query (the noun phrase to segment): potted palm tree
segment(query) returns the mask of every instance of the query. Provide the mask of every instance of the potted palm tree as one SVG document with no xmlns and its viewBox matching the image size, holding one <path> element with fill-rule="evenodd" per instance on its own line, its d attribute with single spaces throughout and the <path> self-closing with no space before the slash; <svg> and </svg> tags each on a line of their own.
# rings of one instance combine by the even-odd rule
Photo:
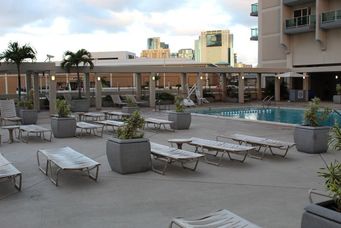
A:
<svg viewBox="0 0 341 228">
<path fill-rule="evenodd" d="M 151 169 L 151 155 L 150 144 L 149 139 L 143 138 L 143 133 L 138 130 L 144 127 L 144 119 L 137 110 L 127 119 L 126 125 L 123 127 L 118 129 L 116 137 L 111 138 L 107 140 L 106 147 L 106 153 L 109 164 L 112 170 L 117 172 L 121 174 L 125 174 L 141 172 L 147 171 Z"/>
<path fill-rule="evenodd" d="M 30 45 L 26 44 L 22 46 L 20 46 L 18 42 L 10 42 L 7 50 L 0 54 L 0 60 L 5 58 L 5 62 L 10 63 L 15 63 L 17 67 L 17 71 L 18 75 L 17 74 L 18 90 L 18 101 L 21 101 L 21 64 L 27 59 L 31 59 L 32 61 L 36 59 L 36 52 Z"/>
<path fill-rule="evenodd" d="M 304 118 L 305 122 L 304 125 L 296 125 L 294 132 L 294 142 L 295 140 L 297 150 L 302 152 L 309 153 L 313 153 L 313 154 L 326 152 L 328 148 L 328 135 L 330 128 L 329 126 L 321 126 L 322 121 L 327 119 L 331 111 L 328 107 L 321 110 L 320 105 L 320 99 L 316 97 L 312 99 L 304 113 Z"/>
<path fill-rule="evenodd" d="M 36 110 L 34 110 L 34 106 L 33 101 L 34 93 L 33 89 L 31 89 L 26 100 L 22 100 L 18 102 L 18 113 L 22 120 L 21 121 L 23 125 L 36 124 L 38 119 L 38 111 Z"/>
<path fill-rule="evenodd" d="M 169 112 L 168 116 L 168 120 L 172 121 L 174 122 L 170 125 L 172 129 L 180 130 L 189 129 L 189 128 L 191 124 L 191 113 L 189 112 L 185 112 L 183 102 L 182 104 L 182 100 L 180 97 L 176 97 L 175 108 L 175 112 L 173 111 Z"/>
<path fill-rule="evenodd" d="M 70 72 L 72 68 L 75 68 L 77 75 L 77 79 L 78 95 L 77 99 L 72 100 L 71 103 L 71 110 L 74 112 L 86 112 L 89 110 L 90 106 L 90 98 L 82 99 L 81 92 L 81 85 L 82 85 L 80 77 L 80 70 L 85 68 L 88 64 L 91 70 L 92 68 L 93 70 L 94 65 L 92 61 L 91 54 L 91 53 L 84 49 L 80 49 L 75 53 L 70 51 L 66 51 L 64 55 L 63 60 L 61 63 L 61 67 L 65 69 L 69 72 Z"/>
<path fill-rule="evenodd" d="M 66 101 L 66 100 L 57 99 L 57 105 L 56 103 L 57 111 L 57 116 L 51 117 L 51 127 L 54 137 L 59 138 L 74 137 L 76 134 L 76 118 L 70 115 L 71 111 L 69 106 Z"/>
</svg>

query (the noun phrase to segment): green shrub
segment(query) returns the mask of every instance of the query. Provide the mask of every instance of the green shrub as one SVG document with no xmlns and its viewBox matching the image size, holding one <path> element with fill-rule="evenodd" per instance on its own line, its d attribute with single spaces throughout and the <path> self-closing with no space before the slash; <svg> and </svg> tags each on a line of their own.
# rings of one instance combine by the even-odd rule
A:
<svg viewBox="0 0 341 228">
<path fill-rule="evenodd" d="M 68 117 L 71 113 L 70 106 L 68 105 L 66 100 L 63 100 L 57 99 L 56 105 L 57 109 L 58 117 L 62 118 L 64 117 Z"/>
<path fill-rule="evenodd" d="M 175 97 L 175 96 L 169 93 L 165 92 L 161 92 L 156 94 L 156 99 L 159 100 L 163 100 L 161 101 L 167 100 L 167 101 L 171 100 L 169 101 L 174 101 Z"/>
<path fill-rule="evenodd" d="M 175 106 L 175 111 L 178 112 L 184 112 L 184 106 L 182 101 L 184 100 L 180 97 L 178 96 L 176 97 Z"/>
<path fill-rule="evenodd" d="M 137 130 L 143 128 L 144 124 L 144 118 L 141 116 L 139 111 L 134 111 L 131 116 L 127 119 L 126 123 L 123 127 L 118 129 L 117 134 L 118 138 L 121 139 L 129 139 L 142 138 L 143 136 L 143 132 L 140 132 Z"/>
<path fill-rule="evenodd" d="M 312 99 L 304 113 L 304 116 L 305 124 L 311 126 L 315 127 L 320 125 L 320 122 L 326 120 L 331 111 L 329 108 L 323 108 L 323 110 L 324 111 L 320 112 L 321 107 L 320 106 L 320 99 L 316 97 Z"/>
</svg>

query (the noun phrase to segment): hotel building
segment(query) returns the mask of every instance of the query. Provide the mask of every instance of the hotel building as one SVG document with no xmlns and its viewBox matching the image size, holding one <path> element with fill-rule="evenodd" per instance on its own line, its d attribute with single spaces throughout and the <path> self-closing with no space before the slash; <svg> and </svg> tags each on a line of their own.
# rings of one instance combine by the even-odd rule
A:
<svg viewBox="0 0 341 228">
<path fill-rule="evenodd" d="M 295 78 L 289 78 L 288 85 L 289 89 L 306 87 L 309 91 L 310 97 L 315 96 L 319 97 L 323 100 L 331 100 L 335 92 L 335 85 L 341 83 L 340 79 L 341 75 L 341 47 L 340 43 L 341 31 L 341 1 L 337 0 L 261 0 L 251 6 L 251 16 L 258 16 L 258 30 L 254 28 L 251 31 L 251 40 L 258 40 L 258 67 L 265 67 L 274 68 L 278 67 L 291 69 L 292 71 L 304 74 L 307 77 Z"/>
</svg>

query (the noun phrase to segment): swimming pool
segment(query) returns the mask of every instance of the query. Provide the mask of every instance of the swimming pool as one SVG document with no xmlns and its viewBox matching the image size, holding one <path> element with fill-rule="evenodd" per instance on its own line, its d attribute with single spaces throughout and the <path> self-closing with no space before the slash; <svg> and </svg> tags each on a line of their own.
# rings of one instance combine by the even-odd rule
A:
<svg viewBox="0 0 341 228">
<path fill-rule="evenodd" d="M 303 124 L 304 120 L 304 109 L 282 108 L 266 108 L 258 107 L 260 108 L 254 107 L 241 107 L 237 108 L 220 108 L 214 109 L 196 110 L 191 113 L 196 113 L 209 115 L 220 116 L 224 116 L 233 118 L 237 118 L 251 120 L 257 120 L 275 122 L 293 124 Z M 331 113 L 328 119 L 321 124 L 331 126 L 337 121 L 337 123 L 341 123 L 341 117 L 335 113 Z"/>
</svg>

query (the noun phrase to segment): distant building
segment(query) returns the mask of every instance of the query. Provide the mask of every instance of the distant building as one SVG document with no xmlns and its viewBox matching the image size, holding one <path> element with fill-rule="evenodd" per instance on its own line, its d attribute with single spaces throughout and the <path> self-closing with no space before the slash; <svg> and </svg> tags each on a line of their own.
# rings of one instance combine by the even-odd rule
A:
<svg viewBox="0 0 341 228">
<path fill-rule="evenodd" d="M 195 57 L 196 61 L 203 62 L 212 63 L 216 64 L 217 63 L 225 63 L 231 66 L 234 66 L 233 38 L 233 34 L 231 34 L 229 30 L 217 30 L 213 31 L 209 31 L 201 32 L 199 39 L 195 43 Z"/>
<path fill-rule="evenodd" d="M 141 57 L 144 58 L 169 58 L 170 56 L 170 54 L 169 45 L 165 43 L 160 41 L 160 37 L 154 37 L 152 38 L 148 38 L 147 41 L 147 50 L 143 50 L 141 53 Z"/>
<path fill-rule="evenodd" d="M 178 52 L 177 57 L 180 58 L 189 59 L 194 60 L 194 50 L 192 49 L 180 49 Z"/>
<path fill-rule="evenodd" d="M 250 64 L 246 64 L 239 62 L 241 63 L 235 63 L 234 67 L 241 68 L 252 68 L 252 65 Z"/>
<path fill-rule="evenodd" d="M 135 53 L 126 51 L 113 51 L 109 52 L 91 52 L 91 55 L 94 60 L 117 60 L 132 59 L 136 59 L 137 57 Z"/>
</svg>

